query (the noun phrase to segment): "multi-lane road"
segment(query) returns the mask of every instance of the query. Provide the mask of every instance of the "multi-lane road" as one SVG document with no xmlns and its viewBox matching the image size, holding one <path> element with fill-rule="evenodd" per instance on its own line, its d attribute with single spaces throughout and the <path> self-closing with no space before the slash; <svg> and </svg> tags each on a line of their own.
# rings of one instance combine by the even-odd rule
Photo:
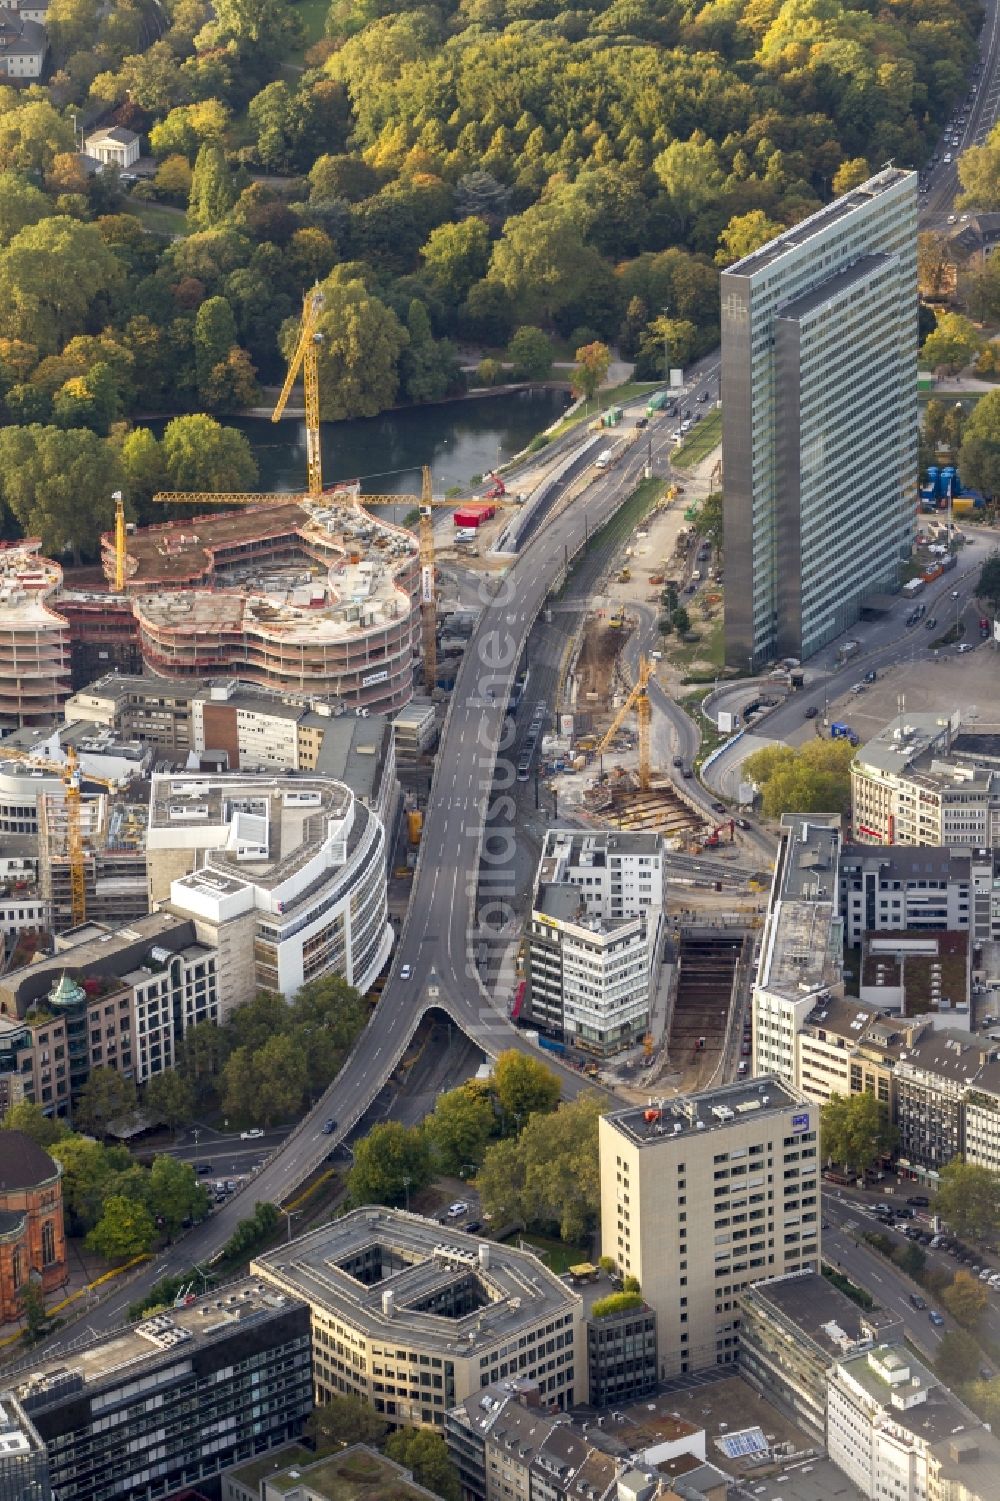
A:
<svg viewBox="0 0 1000 1501">
<path fill-rule="evenodd" d="M 956 162 L 964 149 L 982 143 L 1000 116 L 1000 0 L 986 0 L 985 18 L 980 36 L 980 71 L 970 85 L 965 104 L 956 110 L 956 116 L 965 115 L 965 125 L 946 133 L 936 151 L 933 164 L 922 176 L 928 190 L 921 195 L 920 228 L 945 229 L 959 186 Z M 951 144 L 953 134 L 958 136 L 958 146 Z M 944 161 L 945 154 L 952 157 L 950 164 Z"/>
<path fill-rule="evenodd" d="M 872 1213 L 875 1201 L 887 1197 L 874 1192 L 834 1191 L 823 1191 L 823 1258 L 846 1273 L 853 1281 L 870 1292 L 878 1304 L 902 1317 L 908 1337 L 926 1354 L 933 1357 L 943 1335 L 957 1326 L 945 1309 L 937 1307 L 944 1316 L 944 1324 L 935 1326 L 928 1316 L 936 1301 L 881 1254 L 861 1242 L 865 1234 L 877 1231 L 901 1246 L 907 1244 L 900 1229 L 886 1229 Z M 978 1331 L 990 1345 L 1000 1344 L 1000 1295 L 989 1290 L 987 1304 Z M 923 1248 L 928 1266 L 952 1276 L 963 1267 L 943 1250 Z M 905 1202 L 907 1187 L 903 1184 L 890 1200 L 897 1206 Z M 920 1295 L 929 1306 L 925 1309 L 914 1309 L 911 1296 Z"/>
<path fill-rule="evenodd" d="M 532 624 L 574 555 L 635 489 L 650 450 L 646 442 L 628 449 L 615 468 L 596 476 L 583 497 L 561 511 L 555 504 L 503 577 L 483 576 L 481 614 L 456 681 L 439 747 L 410 902 L 390 977 L 373 1017 L 340 1074 L 308 1116 L 276 1148 L 242 1193 L 235 1195 L 88 1318 L 88 1327 L 101 1331 L 121 1322 L 130 1303 L 157 1278 L 203 1264 L 220 1250 L 257 1199 L 281 1204 L 341 1143 L 371 1105 L 402 1058 L 424 1013 L 433 1007 L 441 1010 L 489 1056 L 513 1046 L 535 1054 L 535 1050 L 491 1003 L 474 963 L 478 890 L 508 896 L 513 890 L 515 820 L 496 819 L 515 774 L 506 705 L 519 659 Z M 660 464 L 669 453 L 672 422 L 659 418 L 650 425 L 651 452 Z M 576 1071 L 560 1070 L 567 1097 L 594 1085 Z M 213 1162 L 217 1154 L 204 1140 L 197 1155 Z M 323 1134 L 325 1121 L 337 1121 L 335 1133 Z"/>
</svg>

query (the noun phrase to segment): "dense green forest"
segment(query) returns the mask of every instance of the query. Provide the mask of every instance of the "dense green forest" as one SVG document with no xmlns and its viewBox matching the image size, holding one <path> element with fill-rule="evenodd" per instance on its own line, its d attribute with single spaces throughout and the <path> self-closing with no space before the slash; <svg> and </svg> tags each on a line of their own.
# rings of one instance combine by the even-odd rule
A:
<svg viewBox="0 0 1000 1501">
<path fill-rule="evenodd" d="M 549 0 L 463 0 L 455 6 L 335 0 L 325 20 L 313 0 L 165 0 L 168 29 L 151 43 L 149 0 L 51 0 L 52 73 L 45 87 L 0 88 L 0 411 L 0 441 L 39 482 L 0 480 L 9 521 L 32 527 L 46 473 L 77 453 L 84 468 L 97 462 L 93 434 L 134 505 L 180 466 L 143 432 L 126 441 L 127 420 L 145 412 L 231 412 L 280 376 L 305 286 L 324 283 L 323 409 L 327 418 L 373 414 L 397 402 L 433 400 L 462 387 L 456 347 L 511 360 L 521 374 L 543 373 L 553 353 L 604 339 L 655 377 L 666 337 L 678 364 L 714 344 L 718 322 L 718 269 L 888 160 L 922 165 L 965 83 L 982 14 L 977 0 L 606 0 L 561 9 Z M 131 127 L 158 164 L 153 178 L 131 185 L 87 174 L 74 152 L 74 124 Z M 183 434 L 193 470 L 248 482 L 248 455 L 190 423 Z"/>
</svg>

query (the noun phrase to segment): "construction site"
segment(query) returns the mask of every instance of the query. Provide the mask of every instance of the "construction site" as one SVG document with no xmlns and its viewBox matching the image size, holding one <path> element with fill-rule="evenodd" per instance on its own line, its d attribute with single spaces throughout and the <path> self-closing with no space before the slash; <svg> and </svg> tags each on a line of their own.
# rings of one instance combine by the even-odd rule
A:
<svg viewBox="0 0 1000 1501">
<path fill-rule="evenodd" d="M 696 1091 L 731 1077 L 738 1043 L 744 1045 L 738 1018 L 746 1012 L 747 980 L 754 950 L 753 934 L 741 929 L 688 928 L 680 933 L 676 963 L 676 986 L 660 1080 L 676 1078 L 685 1091 Z"/>
</svg>

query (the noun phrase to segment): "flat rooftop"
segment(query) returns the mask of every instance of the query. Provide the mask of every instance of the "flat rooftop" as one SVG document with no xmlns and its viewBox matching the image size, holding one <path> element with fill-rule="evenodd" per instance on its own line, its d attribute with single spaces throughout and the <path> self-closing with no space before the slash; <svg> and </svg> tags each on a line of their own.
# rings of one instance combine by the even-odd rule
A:
<svg viewBox="0 0 1000 1501">
<path fill-rule="evenodd" d="M 137 1378 L 143 1368 L 167 1360 L 174 1361 L 186 1351 L 208 1344 L 239 1327 L 245 1328 L 291 1305 L 291 1300 L 256 1279 L 248 1278 L 209 1296 L 196 1298 L 186 1307 L 176 1308 L 142 1321 L 121 1332 L 94 1340 L 77 1352 L 42 1360 L 14 1386 L 15 1394 L 31 1413 L 72 1393 L 114 1381 Z"/>
<path fill-rule="evenodd" d="M 689 1137 L 694 1133 L 717 1131 L 732 1124 L 739 1124 L 793 1110 L 801 1114 L 802 1130 L 814 1129 L 816 1106 L 804 1102 L 798 1094 L 774 1076 L 766 1076 L 722 1086 L 699 1093 L 611 1112 L 603 1119 L 637 1145 L 656 1145 L 668 1140 Z"/>
<path fill-rule="evenodd" d="M 948 747 L 953 729 L 953 718 L 957 710 L 958 705 L 935 713 L 908 713 L 895 717 L 875 736 L 858 749 L 856 759 L 862 768 L 885 772 L 899 772 L 904 770 L 918 757 L 933 749 Z"/>
<path fill-rule="evenodd" d="M 842 1357 L 850 1347 L 871 1339 L 880 1328 L 901 1329 L 899 1318 L 880 1309 L 862 1310 L 827 1278 L 815 1271 L 801 1271 L 755 1283 L 743 1295 L 743 1301 L 752 1305 L 759 1304 L 782 1315 L 833 1359 Z"/>
<path fill-rule="evenodd" d="M 840 818 L 835 815 L 785 815 L 781 819 L 783 839 L 772 887 L 757 980 L 758 987 L 799 1000 L 811 992 L 834 987 L 841 979 L 840 939 L 841 923 L 838 913 L 838 866 L 840 843 Z"/>
<path fill-rule="evenodd" d="M 247 1488 L 256 1491 L 266 1478 L 270 1489 L 283 1495 L 301 1486 L 307 1487 L 326 1501 L 357 1501 L 362 1494 L 368 1501 L 432 1501 L 433 1493 L 408 1478 L 405 1470 L 374 1449 L 362 1444 L 354 1444 L 332 1455 L 321 1457 L 299 1445 L 291 1445 L 230 1470 L 226 1473 Z"/>
<path fill-rule="evenodd" d="M 896 1426 L 931 1444 L 970 1432 L 981 1442 L 991 1439 L 996 1459 L 1000 1462 L 1000 1445 L 948 1388 L 941 1385 L 931 1371 L 902 1343 L 885 1345 L 841 1360 L 838 1364 L 875 1404 L 885 1409 Z M 892 1398 L 894 1391 L 907 1396 L 919 1387 L 926 1393 L 926 1399 L 908 1408 L 893 1406 Z M 892 1382 L 885 1377 L 890 1371 L 893 1376 Z"/>
<path fill-rule="evenodd" d="M 840 997 L 828 995 L 821 998 L 805 1020 L 805 1025 L 814 1027 L 832 1035 L 843 1037 L 855 1042 L 864 1035 L 870 1025 L 882 1014 L 877 1006 L 853 997 Z"/>
<path fill-rule="evenodd" d="M 193 516 L 181 521 L 169 521 L 157 526 L 139 527 L 127 537 L 128 587 L 132 590 L 140 586 L 183 582 L 211 567 L 214 554 L 227 548 L 287 536 L 291 543 L 308 521 L 308 514 L 301 501 L 269 502 L 263 496 L 261 505 Z"/>
<path fill-rule="evenodd" d="M 867 280 L 873 271 L 889 263 L 891 258 L 883 253 L 861 257 L 849 266 L 825 280 L 817 287 L 784 305 L 777 316 L 778 321 L 799 321 L 823 307 L 846 291 Z"/>
<path fill-rule="evenodd" d="M 970 857 L 968 853 L 957 853 L 954 849 L 929 846 L 875 846 L 846 844 L 841 853 L 841 873 L 847 867 L 877 870 L 882 880 L 899 879 L 903 880 L 926 879 L 945 881 L 967 880 L 970 873 Z"/>
<path fill-rule="evenodd" d="M 345 847 L 353 848 L 369 814 L 342 782 L 316 774 L 274 774 L 218 773 L 154 774 L 151 785 L 147 847 L 152 850 L 183 845 L 204 851 L 204 867 L 179 880 L 193 887 L 208 880 L 217 892 L 235 891 L 247 885 L 274 886 L 284 882 L 329 839 L 332 826 L 353 817 L 350 830 L 344 830 Z"/>
<path fill-rule="evenodd" d="M 530 1253 L 496 1242 L 481 1242 L 463 1232 L 413 1214 L 369 1206 L 358 1210 L 255 1259 L 251 1269 L 313 1306 L 333 1311 L 373 1340 L 393 1340 L 451 1355 L 472 1356 L 559 1314 L 577 1316 L 581 1305 L 579 1296 Z"/>
<path fill-rule="evenodd" d="M 888 168 L 876 174 L 858 187 L 843 195 L 737 262 L 723 272 L 723 278 L 730 276 L 749 278 L 768 268 L 783 256 L 805 245 L 812 239 L 851 214 L 868 207 L 877 199 L 909 178 L 913 178 L 913 203 L 916 208 L 916 173 L 894 168 Z"/>
</svg>

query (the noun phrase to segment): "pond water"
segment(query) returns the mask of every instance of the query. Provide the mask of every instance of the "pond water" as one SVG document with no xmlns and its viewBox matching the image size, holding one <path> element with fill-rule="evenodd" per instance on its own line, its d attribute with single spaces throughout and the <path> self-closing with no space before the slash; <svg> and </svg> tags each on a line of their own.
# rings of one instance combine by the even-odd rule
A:
<svg viewBox="0 0 1000 1501">
<path fill-rule="evenodd" d="M 473 475 L 482 475 L 520 451 L 533 436 L 559 417 L 570 399 L 566 390 L 545 388 L 397 410 L 372 418 L 323 424 L 322 433 L 324 484 L 361 478 L 363 491 L 420 494 L 422 464 L 430 465 L 437 495 L 454 486 L 470 487 Z M 262 491 L 302 489 L 306 482 L 306 447 L 304 422 L 290 417 L 275 425 L 265 418 L 225 418 L 225 422 L 247 435 L 259 467 Z M 166 422 L 148 423 L 159 435 Z"/>
</svg>

